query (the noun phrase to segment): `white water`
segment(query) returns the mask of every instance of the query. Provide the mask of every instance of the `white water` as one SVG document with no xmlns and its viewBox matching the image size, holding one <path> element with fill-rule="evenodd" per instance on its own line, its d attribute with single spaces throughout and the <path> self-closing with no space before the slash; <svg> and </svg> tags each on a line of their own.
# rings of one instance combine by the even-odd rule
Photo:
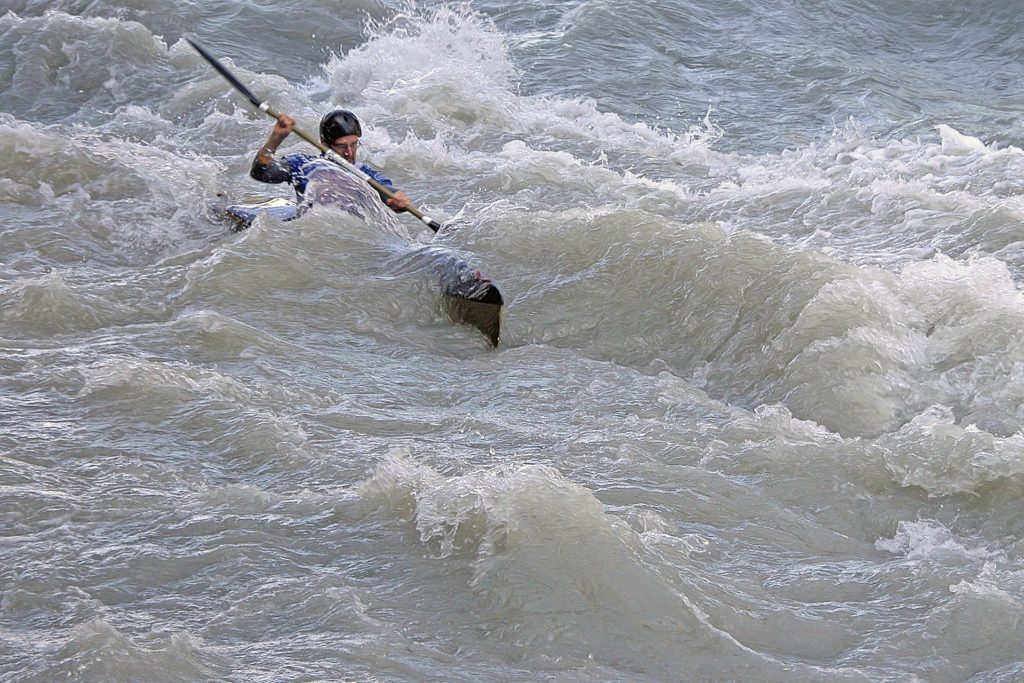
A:
<svg viewBox="0 0 1024 683">
<path fill-rule="evenodd" d="M 1024 385 L 1023 123 L 1020 116 L 1020 21 L 1012 2 L 967 10 L 954 3 L 772 4 L 679 2 L 624 8 L 590 0 L 543 6 L 360 3 L 370 22 L 339 16 L 334 4 L 14 3 L 0 18 L 0 370 L 0 679 L 15 681 L 429 681 L 1022 681 Z M 289 224 L 266 220 L 237 235 L 209 207 L 216 194 L 282 193 L 246 178 L 250 158 L 270 128 L 179 37 L 197 35 L 246 81 L 312 129 L 323 110 L 345 103 L 365 120 L 362 153 L 450 228 L 433 240 L 467 254 L 502 288 L 507 304 L 502 347 L 445 320 L 422 248 L 433 236 L 409 219 L 369 223 L 325 208 Z"/>
</svg>

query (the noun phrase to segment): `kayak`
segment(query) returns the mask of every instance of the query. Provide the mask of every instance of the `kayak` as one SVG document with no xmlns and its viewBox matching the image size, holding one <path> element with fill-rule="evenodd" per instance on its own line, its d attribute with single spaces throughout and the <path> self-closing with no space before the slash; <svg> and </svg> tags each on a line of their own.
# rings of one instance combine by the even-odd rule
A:
<svg viewBox="0 0 1024 683">
<path fill-rule="evenodd" d="M 468 325 L 478 330 L 492 347 L 497 347 L 500 341 L 503 312 L 503 297 L 494 283 L 458 253 L 441 247 L 429 246 L 422 249 L 438 278 L 441 297 L 442 309 L 453 322 Z M 235 231 L 245 230 L 262 215 L 282 222 L 299 218 L 303 210 L 293 202 L 283 198 L 271 198 L 256 196 L 228 202 L 222 197 L 216 204 L 227 218 L 231 219 Z"/>
<path fill-rule="evenodd" d="M 280 221 L 287 221 L 298 217 L 299 213 L 298 207 L 294 203 L 282 198 L 272 198 L 248 197 L 235 204 L 229 204 L 221 210 L 235 223 L 234 230 L 239 231 L 249 227 L 258 217 L 264 216 Z"/>
</svg>

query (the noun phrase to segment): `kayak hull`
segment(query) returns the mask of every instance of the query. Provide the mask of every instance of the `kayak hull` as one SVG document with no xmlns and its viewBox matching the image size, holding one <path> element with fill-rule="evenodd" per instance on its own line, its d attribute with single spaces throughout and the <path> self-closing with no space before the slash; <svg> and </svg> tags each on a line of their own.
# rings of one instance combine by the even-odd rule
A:
<svg viewBox="0 0 1024 683">
<path fill-rule="evenodd" d="M 478 330 L 493 348 L 500 344 L 504 304 L 502 295 L 493 282 L 457 253 L 437 247 L 431 246 L 422 250 L 429 253 L 433 269 L 438 277 L 443 310 L 453 322 L 470 326 Z M 244 230 L 262 215 L 280 221 L 294 220 L 300 213 L 298 207 L 292 202 L 282 198 L 252 197 L 230 203 L 223 201 L 216 204 L 226 217 L 232 221 L 234 231 Z"/>
</svg>

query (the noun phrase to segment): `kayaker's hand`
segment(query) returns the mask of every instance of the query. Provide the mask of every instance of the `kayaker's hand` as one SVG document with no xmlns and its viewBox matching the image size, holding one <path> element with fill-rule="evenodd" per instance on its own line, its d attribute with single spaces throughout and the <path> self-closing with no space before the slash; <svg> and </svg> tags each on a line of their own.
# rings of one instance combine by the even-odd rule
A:
<svg viewBox="0 0 1024 683">
<path fill-rule="evenodd" d="M 278 147 L 291 132 L 295 124 L 295 119 L 288 114 L 282 112 L 279 116 L 263 147 L 257 152 L 256 163 L 263 165 L 267 165 L 271 163 Z"/>
<path fill-rule="evenodd" d="M 388 199 L 387 203 L 389 207 L 396 211 L 405 211 L 410 206 L 411 202 L 410 198 L 402 191 L 396 191 L 394 196 Z"/>
<path fill-rule="evenodd" d="M 279 144 L 291 133 L 296 122 L 292 116 L 286 113 L 281 113 L 278 118 L 271 132 L 268 142 L 275 142 Z"/>
</svg>

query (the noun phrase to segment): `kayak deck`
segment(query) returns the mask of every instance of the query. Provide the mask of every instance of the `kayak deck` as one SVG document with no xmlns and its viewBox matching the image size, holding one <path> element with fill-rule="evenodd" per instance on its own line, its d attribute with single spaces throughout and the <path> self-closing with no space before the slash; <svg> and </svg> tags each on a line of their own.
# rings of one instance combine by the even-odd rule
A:
<svg viewBox="0 0 1024 683">
<path fill-rule="evenodd" d="M 236 223 L 235 230 L 239 231 L 248 228 L 261 214 L 280 221 L 287 221 L 298 217 L 298 208 L 294 203 L 282 198 L 275 198 L 269 199 L 253 197 L 225 206 L 223 210 L 227 217 Z"/>
</svg>

